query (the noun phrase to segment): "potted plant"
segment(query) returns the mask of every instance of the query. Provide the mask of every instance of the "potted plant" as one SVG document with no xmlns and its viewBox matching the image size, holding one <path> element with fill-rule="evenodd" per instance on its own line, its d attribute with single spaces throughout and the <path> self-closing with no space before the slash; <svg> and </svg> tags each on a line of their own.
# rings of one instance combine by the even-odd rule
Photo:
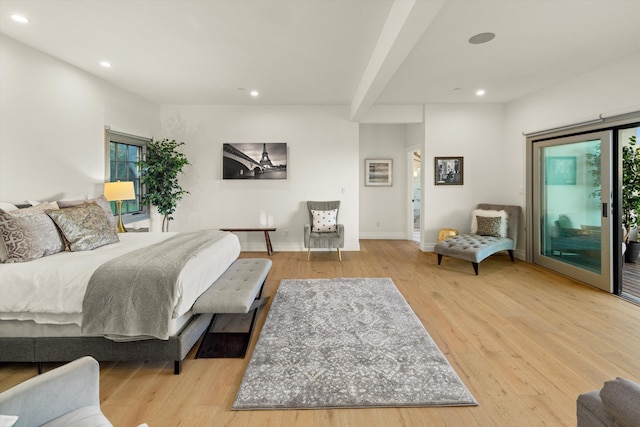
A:
<svg viewBox="0 0 640 427">
<path fill-rule="evenodd" d="M 187 192 L 178 184 L 178 174 L 182 171 L 183 167 L 190 164 L 185 154 L 180 152 L 176 149 L 186 143 L 173 140 L 164 139 L 160 141 L 150 141 L 147 147 L 146 158 L 138 163 L 140 170 L 140 183 L 146 189 L 141 202 L 145 205 L 151 205 L 156 207 L 159 214 L 163 215 L 162 232 L 169 231 L 169 221 L 173 219 L 172 215 L 175 211 L 177 204 Z"/>
<path fill-rule="evenodd" d="M 625 260 L 632 263 L 636 261 L 640 252 L 640 244 L 636 241 L 630 241 L 630 235 L 633 228 L 638 226 L 640 211 L 640 147 L 637 145 L 636 136 L 630 136 L 628 145 L 622 147 L 622 167 L 623 171 L 622 190 L 622 222 L 625 230 L 623 240 L 626 245 Z"/>
</svg>

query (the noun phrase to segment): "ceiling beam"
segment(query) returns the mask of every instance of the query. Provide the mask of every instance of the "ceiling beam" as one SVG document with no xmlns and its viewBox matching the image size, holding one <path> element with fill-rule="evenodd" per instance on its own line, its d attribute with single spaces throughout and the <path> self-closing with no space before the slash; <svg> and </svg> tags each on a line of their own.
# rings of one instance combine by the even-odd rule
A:
<svg viewBox="0 0 640 427">
<path fill-rule="evenodd" d="M 446 0 L 395 0 L 390 11 L 359 85 L 351 102 L 351 120 L 355 122 L 360 121 L 375 102 L 407 56 L 443 6 Z"/>
</svg>

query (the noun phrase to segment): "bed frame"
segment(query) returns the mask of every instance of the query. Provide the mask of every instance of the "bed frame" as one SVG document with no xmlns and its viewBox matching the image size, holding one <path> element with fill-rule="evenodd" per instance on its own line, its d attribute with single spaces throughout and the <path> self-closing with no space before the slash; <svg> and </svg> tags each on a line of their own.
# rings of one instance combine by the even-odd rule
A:
<svg viewBox="0 0 640 427">
<path fill-rule="evenodd" d="M 139 341 L 117 342 L 101 337 L 0 337 L 0 362 L 31 362 L 38 363 L 38 372 L 42 373 L 42 362 L 67 362 L 83 356 L 89 355 L 100 361 L 138 361 L 142 360 L 159 361 L 174 360 L 174 374 L 179 375 L 182 369 L 182 362 L 192 348 L 208 328 L 212 318 L 213 314 L 198 314 L 193 316 L 177 335 L 171 337 L 167 340 L 153 339 Z"/>
</svg>

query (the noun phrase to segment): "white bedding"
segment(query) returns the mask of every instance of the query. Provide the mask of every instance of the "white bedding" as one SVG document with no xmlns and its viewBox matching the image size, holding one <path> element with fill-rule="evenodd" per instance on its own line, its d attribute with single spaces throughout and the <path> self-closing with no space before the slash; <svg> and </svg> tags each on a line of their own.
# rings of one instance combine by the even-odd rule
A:
<svg viewBox="0 0 640 427">
<path fill-rule="evenodd" d="M 169 238 L 177 233 L 121 233 L 119 242 L 84 252 L 64 252 L 24 263 L 0 264 L 0 320 L 29 320 L 44 324 L 72 324 L 81 325 L 82 317 L 82 304 L 87 285 L 94 271 L 105 262 L 132 251 Z M 174 319 L 187 312 L 201 293 L 205 291 L 227 268 L 240 254 L 240 245 L 237 236 L 226 232 L 223 238 L 187 262 L 178 279 L 180 292 L 173 314 Z"/>
</svg>

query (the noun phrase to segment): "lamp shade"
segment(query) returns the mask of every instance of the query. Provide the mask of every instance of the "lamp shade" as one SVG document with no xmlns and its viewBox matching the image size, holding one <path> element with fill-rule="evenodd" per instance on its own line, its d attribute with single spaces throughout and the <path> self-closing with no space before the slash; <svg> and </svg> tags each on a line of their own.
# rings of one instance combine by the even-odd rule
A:
<svg viewBox="0 0 640 427">
<path fill-rule="evenodd" d="M 105 198 L 109 201 L 128 200 L 132 200 L 136 198 L 134 187 L 134 183 L 130 181 L 122 182 L 118 181 L 116 182 L 106 182 L 104 185 L 104 194 Z"/>
</svg>

